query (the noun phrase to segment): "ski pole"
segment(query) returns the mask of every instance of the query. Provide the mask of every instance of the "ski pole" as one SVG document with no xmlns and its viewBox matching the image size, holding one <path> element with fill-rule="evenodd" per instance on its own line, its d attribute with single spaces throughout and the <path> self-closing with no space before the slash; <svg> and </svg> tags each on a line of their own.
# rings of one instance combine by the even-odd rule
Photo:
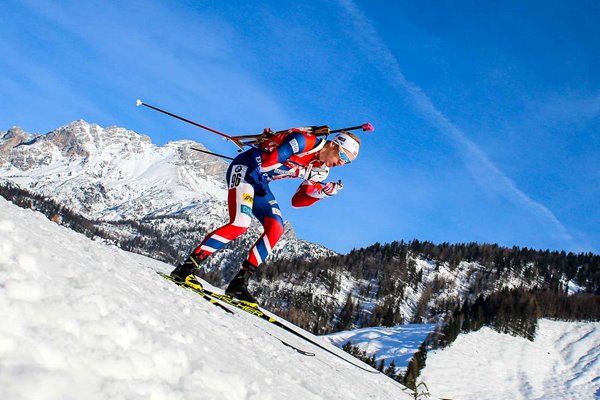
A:
<svg viewBox="0 0 600 400">
<path fill-rule="evenodd" d="M 358 129 L 362 129 L 365 132 L 371 132 L 375 130 L 374 126 L 370 123 L 366 123 L 361 125 L 352 127 L 338 129 L 330 131 L 329 133 L 336 133 L 344 131 L 349 131 Z"/>
<path fill-rule="evenodd" d="M 195 122 L 172 113 L 154 106 L 145 103 L 138 98 L 136 101 L 136 106 L 144 106 L 165 114 L 180 120 L 198 127 L 209 131 L 219 135 L 231 141 L 238 147 L 243 151 L 243 146 L 233 137 L 209 127 Z"/>
</svg>

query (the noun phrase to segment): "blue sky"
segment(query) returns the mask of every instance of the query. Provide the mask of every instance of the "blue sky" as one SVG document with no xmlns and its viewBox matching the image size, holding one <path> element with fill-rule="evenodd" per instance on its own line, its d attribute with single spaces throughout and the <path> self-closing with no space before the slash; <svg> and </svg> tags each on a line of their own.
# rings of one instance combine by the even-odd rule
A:
<svg viewBox="0 0 600 400">
<path fill-rule="evenodd" d="M 373 243 L 417 239 L 438 242 L 484 242 L 544 249 L 599 252 L 600 246 L 600 40 L 600 3 L 595 1 L 515 2 L 314 1 L 306 2 L 189 1 L 169 2 L 143 1 L 1 1 L 3 21 L 0 25 L 0 131 L 16 126 L 41 134 L 80 118 L 104 126 L 119 125 L 148 135 L 159 145 L 175 139 L 195 139 L 217 152 L 235 155 L 235 148 L 212 134 L 134 105 L 136 97 L 230 134 L 259 133 L 265 126 L 278 130 L 295 126 L 328 124 L 333 128 L 372 122 L 377 132 L 364 135 L 360 157 L 353 165 L 333 170 L 331 176 L 346 183 L 342 193 L 306 209 L 293 210 L 288 202 L 299 181 L 289 180 L 271 185 L 287 218 L 301 237 L 343 252 Z"/>
</svg>

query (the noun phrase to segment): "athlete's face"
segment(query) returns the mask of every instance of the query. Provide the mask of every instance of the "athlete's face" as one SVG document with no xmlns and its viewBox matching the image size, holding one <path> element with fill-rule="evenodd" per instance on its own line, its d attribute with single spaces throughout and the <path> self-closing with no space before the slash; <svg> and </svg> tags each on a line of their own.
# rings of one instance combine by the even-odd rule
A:
<svg viewBox="0 0 600 400">
<path fill-rule="evenodd" d="M 348 162 L 342 159 L 343 155 L 339 154 L 343 151 L 347 159 L 353 161 L 355 157 L 351 154 L 349 152 L 345 152 L 340 146 L 335 143 L 330 141 L 326 143 L 325 147 L 321 151 L 319 154 L 319 159 L 325 163 L 329 167 L 333 167 L 343 165 Z"/>
</svg>

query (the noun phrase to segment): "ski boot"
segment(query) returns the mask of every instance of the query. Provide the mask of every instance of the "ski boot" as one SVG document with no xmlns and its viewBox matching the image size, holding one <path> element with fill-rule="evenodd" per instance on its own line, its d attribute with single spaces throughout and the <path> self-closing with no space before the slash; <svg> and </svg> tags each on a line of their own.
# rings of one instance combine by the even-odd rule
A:
<svg viewBox="0 0 600 400">
<path fill-rule="evenodd" d="M 201 290 L 202 288 L 201 284 L 198 281 L 195 274 L 199 269 L 200 264 L 207 256 L 202 253 L 196 254 L 192 253 L 183 263 L 178 265 L 170 274 L 171 277 L 193 288 Z"/>
<path fill-rule="evenodd" d="M 248 281 L 257 268 L 247 261 L 243 261 L 242 268 L 231 281 L 225 291 L 226 295 L 237 298 L 248 305 L 254 307 L 258 307 L 257 300 L 252 296 L 248 290 Z"/>
</svg>

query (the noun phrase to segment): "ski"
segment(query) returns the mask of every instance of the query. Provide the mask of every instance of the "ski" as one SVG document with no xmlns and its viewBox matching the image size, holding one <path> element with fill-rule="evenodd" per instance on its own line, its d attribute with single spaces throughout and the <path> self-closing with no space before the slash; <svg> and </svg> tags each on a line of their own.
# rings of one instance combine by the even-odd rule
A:
<svg viewBox="0 0 600 400">
<path fill-rule="evenodd" d="M 258 317 L 286 331 L 319 348 L 356 367 L 367 372 L 375 374 L 379 374 L 380 372 L 376 370 L 363 367 L 343 357 L 308 337 L 284 324 L 258 308 L 250 305 L 248 303 L 230 296 L 214 292 L 204 288 L 200 282 L 194 279 L 193 285 L 197 287 L 192 287 L 187 283 L 180 283 L 180 285 L 184 286 L 202 295 L 205 300 L 207 296 L 210 300 L 218 300 L 236 308 Z M 172 281 L 177 282 L 172 278 L 162 273 L 158 272 L 158 274 Z"/>
<path fill-rule="evenodd" d="M 204 289 L 198 289 L 189 285 L 161 272 L 157 271 L 157 274 L 183 288 L 190 290 L 199 295 L 204 299 L 221 309 L 230 314 L 236 314 L 226 306 L 204 293 Z M 278 340 L 284 345 L 293 349 L 300 354 L 307 356 L 315 356 L 315 354 L 301 349 L 266 331 L 266 333 Z"/>
<path fill-rule="evenodd" d="M 234 312 L 230 310 L 230 309 L 204 293 L 203 291 L 197 290 L 194 288 L 185 284 L 185 283 L 175 279 L 169 275 L 157 271 L 158 275 L 159 275 L 168 280 L 182 287 L 190 290 L 201 296 L 201 297 L 209 302 L 214 305 L 228 313 L 235 314 Z"/>
</svg>

